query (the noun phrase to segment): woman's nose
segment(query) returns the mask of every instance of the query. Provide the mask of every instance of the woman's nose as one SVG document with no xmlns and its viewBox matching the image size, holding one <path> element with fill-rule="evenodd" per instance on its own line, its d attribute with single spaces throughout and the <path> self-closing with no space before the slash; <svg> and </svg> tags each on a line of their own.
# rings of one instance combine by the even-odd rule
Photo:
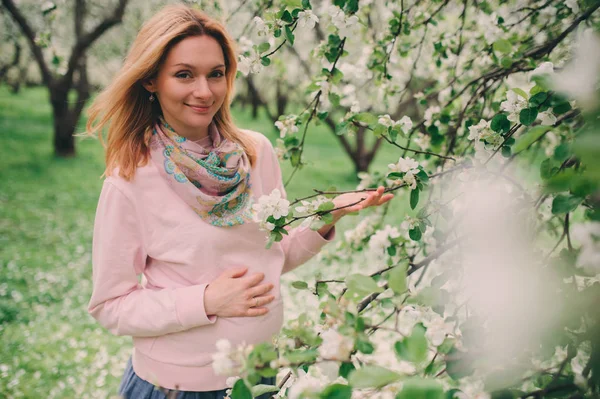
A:
<svg viewBox="0 0 600 399">
<path fill-rule="evenodd" d="M 207 79 L 203 77 L 199 78 L 195 83 L 194 89 L 192 94 L 196 97 L 201 98 L 209 98 L 212 94 Z"/>
</svg>

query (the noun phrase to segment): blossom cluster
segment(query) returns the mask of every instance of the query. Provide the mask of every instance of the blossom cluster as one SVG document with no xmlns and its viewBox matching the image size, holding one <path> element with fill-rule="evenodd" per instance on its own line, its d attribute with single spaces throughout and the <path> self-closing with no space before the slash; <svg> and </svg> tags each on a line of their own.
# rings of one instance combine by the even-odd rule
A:
<svg viewBox="0 0 600 399">
<path fill-rule="evenodd" d="M 212 364 L 213 369 L 217 375 L 229 376 L 231 377 L 240 375 L 244 369 L 246 360 L 254 347 L 251 345 L 246 345 L 244 342 L 235 347 L 227 339 L 219 339 L 216 343 L 217 352 L 213 353 L 212 356 L 213 363 Z"/>
<path fill-rule="evenodd" d="M 388 175 L 393 173 L 392 177 L 390 180 L 393 185 L 405 183 L 408 186 L 413 190 L 417 188 L 417 175 L 420 171 L 418 162 L 412 158 L 408 157 L 404 158 L 400 157 L 397 163 L 388 165 Z"/>
<path fill-rule="evenodd" d="M 255 213 L 255 220 L 259 225 L 262 230 L 268 231 L 272 231 L 275 227 L 274 221 L 287 216 L 289 211 L 290 202 L 282 196 L 280 189 L 275 189 L 268 195 L 264 195 L 260 197 L 257 203 L 253 204 L 252 208 Z M 268 221 L 272 216 L 272 221 Z"/>
<path fill-rule="evenodd" d="M 297 123 L 297 119 L 296 115 L 289 115 L 283 119 L 275 122 L 274 125 L 279 129 L 280 133 L 280 138 L 285 138 L 289 134 L 294 134 L 299 130 L 296 124 Z"/>
</svg>

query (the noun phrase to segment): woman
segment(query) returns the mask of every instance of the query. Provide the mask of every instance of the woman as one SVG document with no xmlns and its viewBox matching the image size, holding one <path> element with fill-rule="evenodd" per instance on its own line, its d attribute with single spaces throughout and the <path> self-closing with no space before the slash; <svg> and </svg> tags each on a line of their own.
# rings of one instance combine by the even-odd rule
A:
<svg viewBox="0 0 600 399">
<path fill-rule="evenodd" d="M 88 133 L 101 135 L 102 127 L 108 127 L 105 179 L 96 214 L 93 243 L 93 292 L 89 305 L 89 313 L 114 334 L 133 336 L 134 350 L 120 387 L 120 394 L 128 398 L 164 398 L 161 388 L 180 391 L 178 398 L 221 398 L 225 396 L 226 378 L 215 374 L 211 366 L 216 340 L 223 338 L 232 342 L 253 344 L 269 340 L 278 333 L 282 323 L 283 310 L 279 287 L 280 275 L 304 263 L 335 237 L 334 221 L 317 232 L 306 228 L 295 228 L 269 249 L 265 249 L 265 235 L 252 220 L 251 205 L 256 199 L 277 189 L 284 193 L 279 165 L 270 142 L 261 133 L 235 128 L 229 106 L 233 90 L 237 64 L 232 40 L 221 24 L 198 11 L 184 6 L 169 6 L 160 11 L 143 26 L 132 46 L 122 68 L 113 81 L 96 99 L 89 111 Z M 335 198 L 336 206 L 345 206 L 366 197 L 362 203 L 333 212 L 335 222 L 345 214 L 388 201 L 392 197 L 381 188 L 369 194 L 348 194 Z M 272 378 L 262 382 L 274 384 Z"/>
</svg>

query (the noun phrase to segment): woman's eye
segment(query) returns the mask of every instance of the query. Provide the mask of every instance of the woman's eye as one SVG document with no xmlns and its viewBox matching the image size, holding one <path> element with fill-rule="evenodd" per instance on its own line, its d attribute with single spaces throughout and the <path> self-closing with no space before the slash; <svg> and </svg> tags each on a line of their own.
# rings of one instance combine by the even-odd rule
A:
<svg viewBox="0 0 600 399">
<path fill-rule="evenodd" d="M 182 72 L 175 75 L 177 78 L 186 79 L 191 77 L 191 74 L 187 72 Z"/>
<path fill-rule="evenodd" d="M 215 71 L 213 74 L 214 77 L 223 77 L 224 75 L 224 73 L 220 71 Z"/>
</svg>

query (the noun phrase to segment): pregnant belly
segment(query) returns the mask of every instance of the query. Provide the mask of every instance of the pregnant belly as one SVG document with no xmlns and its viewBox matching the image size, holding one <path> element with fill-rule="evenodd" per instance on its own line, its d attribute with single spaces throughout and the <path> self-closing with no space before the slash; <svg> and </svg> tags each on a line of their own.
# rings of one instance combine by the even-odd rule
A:
<svg viewBox="0 0 600 399">
<path fill-rule="evenodd" d="M 148 356 L 160 362 L 194 367 L 205 366 L 212 363 L 212 355 L 216 350 L 216 342 L 220 339 L 225 339 L 231 342 L 234 347 L 244 342 L 248 344 L 255 344 L 263 342 L 271 342 L 272 337 L 279 333 L 283 320 L 283 304 L 281 300 L 274 300 L 269 307 L 269 311 L 266 315 L 257 317 L 246 317 L 218 318 L 214 324 L 207 325 L 172 334 L 156 337 L 148 353 L 146 348 L 137 348 Z"/>
</svg>

